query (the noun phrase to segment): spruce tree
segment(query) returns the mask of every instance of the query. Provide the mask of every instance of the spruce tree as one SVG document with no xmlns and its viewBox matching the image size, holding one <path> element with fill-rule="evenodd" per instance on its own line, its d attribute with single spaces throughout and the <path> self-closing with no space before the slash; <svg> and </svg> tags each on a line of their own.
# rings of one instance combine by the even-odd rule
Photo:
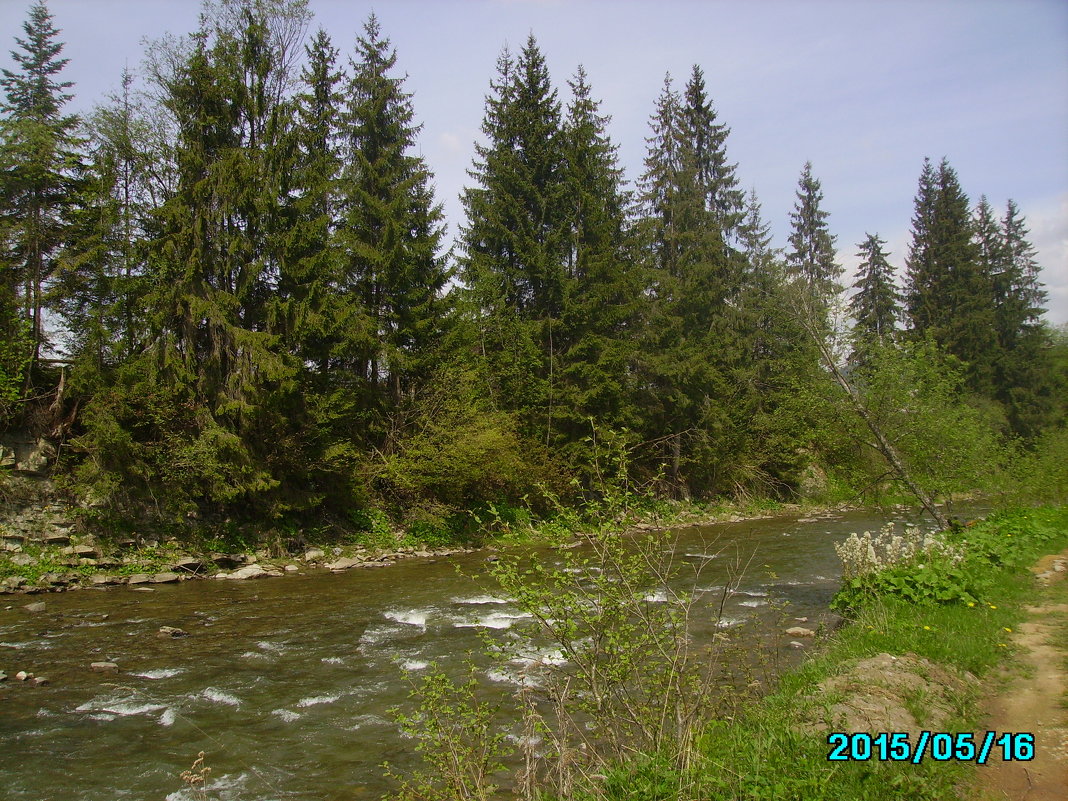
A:
<svg viewBox="0 0 1068 801">
<path fill-rule="evenodd" d="M 864 364 L 867 360 L 867 352 L 873 346 L 884 346 L 892 341 L 901 312 L 900 295 L 894 283 L 893 270 L 887 259 L 888 255 L 883 249 L 886 243 L 877 235 L 867 234 L 865 240 L 857 246 L 861 249 L 857 254 L 861 259 L 857 279 L 852 286 L 856 291 L 850 301 L 849 308 L 855 322 L 853 360 Z"/>
<path fill-rule="evenodd" d="M 146 273 L 144 240 L 154 205 L 151 174 L 161 166 L 151 139 L 151 129 L 133 89 L 133 74 L 123 71 L 121 92 L 87 116 L 85 124 L 85 162 L 80 178 L 60 270 L 52 292 L 63 319 L 70 354 L 79 362 L 74 376 L 88 386 L 104 378 L 104 374 L 139 353 L 146 343 L 143 299 L 149 288 Z"/>
<path fill-rule="evenodd" d="M 341 286 L 361 305 L 356 314 L 349 316 L 349 347 L 354 369 L 369 389 L 369 402 L 397 404 L 416 378 L 426 374 L 428 351 L 440 334 L 445 309 L 439 295 L 450 275 L 439 253 L 443 233 L 440 208 L 434 203 L 428 170 L 421 158 L 411 155 L 419 129 L 415 124 L 410 94 L 403 92 L 403 79 L 392 75 L 397 56 L 388 38 L 383 38 L 376 18 L 372 15 L 364 26 L 364 35 L 358 38 L 344 113 L 344 153 L 346 165 L 341 178 L 345 223 L 340 238 L 343 255 Z"/>
<path fill-rule="evenodd" d="M 799 443 L 809 442 L 807 417 L 796 414 L 798 391 L 818 381 L 817 356 L 796 316 L 796 298 L 787 284 L 787 272 L 780 249 L 773 247 L 770 224 L 764 220 L 755 190 L 749 191 L 745 214 L 737 236 L 746 263 L 739 296 L 732 310 L 732 322 L 741 347 L 730 373 L 733 392 L 728 405 L 731 422 L 726 448 L 730 450 L 732 481 L 735 489 L 786 498 L 794 493 L 803 469 L 810 465 Z"/>
<path fill-rule="evenodd" d="M 578 453 L 573 462 L 589 461 L 584 439 L 591 434 L 590 419 L 597 427 L 617 430 L 632 425 L 628 363 L 633 350 L 633 329 L 637 318 L 640 289 L 626 213 L 629 198 L 623 189 L 623 175 L 618 163 L 617 148 L 607 135 L 608 117 L 601 114 L 582 66 L 569 84 L 573 95 L 562 127 L 566 187 L 567 219 L 570 241 L 567 255 L 568 293 L 560 328 L 553 341 L 560 354 L 560 366 L 554 378 L 554 430 L 560 434 L 559 447 Z"/>
<path fill-rule="evenodd" d="M 992 362 L 996 347 L 993 323 L 993 289 L 990 276 L 981 262 L 968 200 L 952 167 L 944 158 L 936 172 L 926 160 L 916 201 L 912 243 L 907 264 L 907 286 L 906 303 L 913 333 L 919 337 L 929 337 L 943 349 L 964 362 L 967 384 L 972 391 L 988 396 L 992 393 Z"/>
<path fill-rule="evenodd" d="M 733 242 L 736 232 L 744 214 L 744 196 L 737 184 L 736 165 L 730 164 L 726 154 L 726 140 L 731 130 L 717 121 L 717 115 L 707 94 L 703 72 L 695 63 L 683 93 L 680 124 L 680 136 L 684 150 L 684 159 L 689 161 L 706 206 L 725 243 Z"/>
<path fill-rule="evenodd" d="M 820 183 L 813 175 L 811 162 L 806 162 L 799 180 L 794 211 L 790 213 L 791 233 L 788 240 L 791 248 L 786 255 L 787 266 L 794 275 L 802 278 L 817 300 L 826 307 L 842 290 L 839 280 L 842 274 L 842 267 L 835 262 L 835 237 L 830 232 L 827 223 L 828 213 L 822 209 L 823 195 Z"/>
<path fill-rule="evenodd" d="M 1050 357 L 1050 336 L 1041 319 L 1048 296 L 1039 279 L 1040 268 L 1036 258 L 1036 251 L 1029 241 L 1025 220 L 1014 201 L 1009 200 L 1001 225 L 1001 244 L 999 268 L 993 274 L 995 311 L 994 315 L 998 346 L 997 360 L 994 366 L 995 397 L 1005 405 L 1010 424 L 1015 433 L 1026 438 L 1035 437 L 1050 421 L 1054 412 L 1053 391 L 1053 369 Z"/>
<path fill-rule="evenodd" d="M 929 158 L 925 157 L 915 198 L 909 249 L 906 261 L 906 310 L 912 332 L 922 339 L 933 324 L 937 314 L 936 300 L 938 296 L 936 289 L 939 276 L 933 261 L 933 241 L 934 211 L 937 195 L 937 178 L 934 167 Z"/>
<path fill-rule="evenodd" d="M 60 56 L 64 45 L 43 0 L 33 3 L 23 27 L 25 38 L 15 37 L 19 49 L 10 53 L 18 69 L 2 71 L 0 82 L 5 94 L 0 121 L 0 224 L 4 231 L 0 261 L 5 274 L 0 291 L 0 307 L 7 306 L 8 320 L 0 326 L 12 332 L 28 327 L 28 368 L 32 370 L 46 339 L 44 320 L 47 287 L 55 272 L 58 255 L 64 240 L 78 163 L 75 115 L 63 115 L 63 108 L 72 96 L 66 91 L 74 84 L 57 79 L 69 60 Z M 9 317 L 17 304 L 22 323 Z"/>
<path fill-rule="evenodd" d="M 738 229 L 739 247 L 746 260 L 748 273 L 753 274 L 770 272 L 778 259 L 780 251 L 772 247 L 771 224 L 763 218 L 762 207 L 757 196 L 755 188 L 751 189 L 746 199 L 744 213 Z"/>
<path fill-rule="evenodd" d="M 478 331 L 479 351 L 484 355 L 493 396 L 505 408 L 520 411 L 526 433 L 544 441 L 552 437 L 554 407 L 553 391 L 558 355 L 557 339 L 570 290 L 569 263 L 571 242 L 560 103 L 536 40 L 531 36 L 516 60 L 506 49 L 498 60 L 498 71 L 487 100 L 482 129 L 487 141 L 476 145 L 476 160 L 470 173 L 476 184 L 462 193 L 468 223 L 462 228 L 460 268 Z"/>
<path fill-rule="evenodd" d="M 287 477 L 303 476 L 298 437 L 301 423 L 292 398 L 298 366 L 268 329 L 271 300 L 278 280 L 286 239 L 283 186 L 294 166 L 287 132 L 291 110 L 276 90 L 288 83 L 283 34 L 295 21 L 306 20 L 307 8 L 302 2 L 262 4 L 246 0 L 229 14 L 211 19 L 205 16 L 187 51 L 160 89 L 179 135 L 175 148 L 178 184 L 154 215 L 148 270 L 155 288 L 145 300 L 150 309 L 149 344 L 141 358 L 127 367 L 123 383 L 136 391 L 100 399 L 95 441 L 84 443 L 94 456 L 95 469 L 106 468 L 126 476 L 122 489 L 128 491 L 146 480 L 150 488 L 163 484 L 173 505 L 188 504 L 222 512 L 235 504 L 244 514 L 275 513 L 301 498 L 281 496 Z M 107 451 L 108 418 L 124 428 L 149 463 L 113 464 L 122 454 Z"/>
<path fill-rule="evenodd" d="M 651 121 L 652 134 L 647 140 L 646 169 L 639 182 L 642 244 L 646 255 L 649 314 L 642 346 L 641 380 L 646 440 L 663 442 L 665 469 L 674 491 L 689 495 L 692 486 L 715 492 L 722 439 L 716 435 L 726 424 L 730 366 L 743 348 L 728 309 L 738 301 L 739 282 L 745 266 L 742 255 L 726 244 L 719 208 L 709 200 L 724 187 L 716 184 L 714 165 L 721 159 L 704 157 L 723 150 L 714 128 L 699 69 L 692 78 L 685 98 L 680 98 L 667 75 Z"/>
<path fill-rule="evenodd" d="M 305 48 L 306 61 L 294 101 L 296 124 L 290 134 L 295 153 L 295 165 L 285 179 L 286 218 L 289 240 L 286 256 L 281 263 L 272 328 L 283 338 L 287 348 L 305 364 L 305 371 L 322 379 L 330 369 L 339 328 L 346 320 L 341 299 L 337 233 L 341 223 L 339 178 L 341 169 L 341 93 L 338 88 L 344 77 L 337 65 L 338 52 L 325 30 L 319 29 Z"/>
</svg>

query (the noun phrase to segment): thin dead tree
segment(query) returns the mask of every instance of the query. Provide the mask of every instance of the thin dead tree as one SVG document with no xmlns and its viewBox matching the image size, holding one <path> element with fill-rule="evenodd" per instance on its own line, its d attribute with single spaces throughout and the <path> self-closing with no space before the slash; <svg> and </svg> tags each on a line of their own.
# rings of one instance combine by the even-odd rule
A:
<svg viewBox="0 0 1068 801">
<path fill-rule="evenodd" d="M 810 287 L 800 287 L 797 309 L 799 323 L 817 347 L 822 364 L 845 394 L 852 409 L 865 425 L 875 441 L 869 443 L 886 460 L 893 476 L 899 480 L 933 518 L 941 529 L 949 528 L 949 521 L 930 494 L 916 482 L 895 445 L 868 407 L 861 393 L 842 370 L 831 343 L 829 331 L 833 331 L 836 326 L 826 324 L 825 302 L 815 297 Z"/>
</svg>

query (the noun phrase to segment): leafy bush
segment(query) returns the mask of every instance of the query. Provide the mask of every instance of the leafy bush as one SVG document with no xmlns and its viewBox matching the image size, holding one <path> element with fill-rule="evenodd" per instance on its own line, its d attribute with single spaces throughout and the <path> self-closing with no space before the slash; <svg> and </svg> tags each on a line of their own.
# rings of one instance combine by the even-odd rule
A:
<svg viewBox="0 0 1068 801">
<path fill-rule="evenodd" d="M 416 505 L 443 505 L 452 509 L 474 508 L 482 503 L 506 500 L 512 503 L 536 493 L 539 485 L 558 483 L 559 478 L 543 448 L 519 437 L 514 417 L 493 407 L 482 392 L 474 375 L 466 372 L 445 372 L 395 416 L 391 450 L 381 454 L 371 469 L 373 486 L 381 496 L 397 507 L 406 508 Z"/>
<path fill-rule="evenodd" d="M 845 566 L 843 585 L 831 604 L 834 608 L 843 611 L 855 611 L 878 597 L 897 597 L 916 604 L 962 603 L 972 605 L 979 603 L 992 585 L 995 571 L 1019 569 L 1030 563 L 1048 542 L 1056 536 L 1056 527 L 1044 523 L 1034 512 L 1024 510 L 991 515 L 987 520 L 972 525 L 960 526 L 934 536 L 913 535 L 912 540 L 895 544 L 885 536 L 874 541 L 868 533 L 861 537 L 855 535 L 837 548 Z M 870 550 L 869 558 L 860 558 L 859 554 Z"/>
</svg>

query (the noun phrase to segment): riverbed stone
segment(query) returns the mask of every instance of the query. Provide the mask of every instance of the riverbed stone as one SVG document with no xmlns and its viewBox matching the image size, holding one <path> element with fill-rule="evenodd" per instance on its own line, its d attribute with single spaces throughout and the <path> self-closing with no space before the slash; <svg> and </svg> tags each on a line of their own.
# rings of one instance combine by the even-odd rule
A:
<svg viewBox="0 0 1068 801">
<path fill-rule="evenodd" d="M 284 568 L 285 572 L 289 573 L 298 572 L 300 568 L 295 564 L 287 564 Z"/>
<path fill-rule="evenodd" d="M 43 602 L 36 602 L 24 605 L 24 609 L 29 612 L 36 613 L 45 611 L 47 605 Z"/>
<path fill-rule="evenodd" d="M 243 580 L 267 577 L 270 573 L 262 567 L 256 564 L 252 564 L 238 569 L 226 575 L 225 578 L 233 580 Z"/>
<path fill-rule="evenodd" d="M 112 673 L 116 673 L 120 670 L 116 663 L 103 661 L 104 662 L 92 662 L 89 669 L 94 672 Z"/>
<path fill-rule="evenodd" d="M 364 564 L 364 560 L 353 557 L 345 557 L 325 565 L 329 570 L 336 572 L 344 571 Z"/>
<path fill-rule="evenodd" d="M 32 678 L 33 674 L 26 671 L 20 671 L 15 674 L 16 680 L 21 681 L 26 681 Z"/>
<path fill-rule="evenodd" d="M 120 584 L 122 579 L 112 575 L 98 573 L 91 575 L 90 580 L 91 584 L 95 586 L 104 586 Z"/>
<path fill-rule="evenodd" d="M 792 637 L 815 637 L 815 630 L 798 626 L 786 629 L 785 634 Z"/>
<path fill-rule="evenodd" d="M 180 581 L 181 577 L 177 573 L 171 572 L 162 572 L 152 576 L 152 584 L 157 584 L 174 583 Z"/>
<path fill-rule="evenodd" d="M 30 681 L 31 686 L 37 687 L 46 685 L 50 684 L 49 678 L 42 676 L 34 676 Z"/>
<path fill-rule="evenodd" d="M 161 626 L 157 636 L 162 639 L 171 638 L 179 638 L 189 636 L 187 632 L 181 628 L 168 626 Z"/>
<path fill-rule="evenodd" d="M 145 573 L 138 573 L 130 576 L 127 580 L 127 584 L 132 586 L 134 585 L 147 584 L 152 582 L 152 575 Z"/>
</svg>

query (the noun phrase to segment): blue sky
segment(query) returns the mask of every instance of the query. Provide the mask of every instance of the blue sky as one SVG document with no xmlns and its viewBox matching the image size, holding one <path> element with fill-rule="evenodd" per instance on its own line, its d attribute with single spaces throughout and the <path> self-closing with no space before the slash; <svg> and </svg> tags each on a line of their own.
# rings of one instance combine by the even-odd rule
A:
<svg viewBox="0 0 1068 801">
<path fill-rule="evenodd" d="M 1062 0 L 732 0 L 588 1 L 540 0 L 310 0 L 316 24 L 325 27 L 345 56 L 372 9 L 394 44 L 423 129 L 419 146 L 434 172 L 452 235 L 463 218 L 458 196 L 467 180 L 489 84 L 502 45 L 518 49 L 531 31 L 536 35 L 562 99 L 567 100 L 566 82 L 581 62 L 606 113 L 629 181 L 640 175 L 649 117 L 667 71 L 681 87 L 695 62 L 701 65 L 719 118 L 733 130 L 726 145 L 744 188 L 755 187 L 780 246 L 785 244 L 798 175 L 808 159 L 822 183 L 831 227 L 838 237 L 839 261 L 852 268 L 858 244 L 869 231 L 887 239 L 893 265 L 902 269 L 917 179 L 925 156 L 949 159 L 973 202 L 983 193 L 1000 211 L 1011 196 L 1027 216 L 1049 294 L 1049 320 L 1068 323 L 1068 4 Z M 139 67 L 144 51 L 142 40 L 195 29 L 199 0 L 50 0 L 49 5 L 71 61 L 65 75 L 76 82 L 75 110 L 86 110 L 117 87 L 123 66 Z M 30 0 L 0 0 L 0 65 L 6 66 Z"/>
</svg>

